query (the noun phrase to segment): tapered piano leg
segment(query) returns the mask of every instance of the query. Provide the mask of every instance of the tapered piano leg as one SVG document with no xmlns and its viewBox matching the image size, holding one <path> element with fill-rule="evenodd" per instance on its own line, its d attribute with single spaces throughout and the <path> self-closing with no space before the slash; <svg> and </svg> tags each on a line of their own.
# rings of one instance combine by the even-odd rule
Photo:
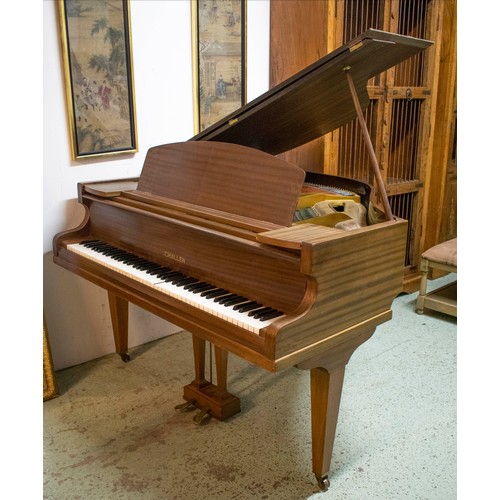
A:
<svg viewBox="0 0 500 500">
<path fill-rule="evenodd" d="M 327 352 L 312 358 L 298 365 L 297 368 L 310 370 L 311 402 L 312 448 L 312 468 L 321 490 L 326 491 L 330 484 L 329 475 L 336 429 L 338 418 L 346 364 L 357 347 L 367 340 L 373 333 L 374 329 L 359 335 Z"/>
<path fill-rule="evenodd" d="M 114 337 L 116 352 L 121 356 L 122 360 L 126 362 L 130 360 L 130 357 L 128 353 L 128 301 L 108 291 L 108 298 Z"/>
<path fill-rule="evenodd" d="M 312 469 L 322 490 L 328 489 L 329 483 L 328 478 L 332 455 L 341 397 L 345 368 L 344 365 L 330 372 L 324 368 L 314 368 L 310 370 L 312 440 L 313 445 L 312 456 Z"/>
<path fill-rule="evenodd" d="M 184 387 L 184 394 L 183 396 L 186 401 L 192 401 L 195 406 L 219 420 L 225 420 L 240 411 L 240 399 L 231 394 L 227 390 L 227 372 L 228 352 L 217 346 L 214 346 L 216 364 L 217 384 L 215 385 L 205 379 L 205 351 L 206 341 L 193 335 L 193 346 L 195 370 L 195 379 L 188 385 Z"/>
</svg>

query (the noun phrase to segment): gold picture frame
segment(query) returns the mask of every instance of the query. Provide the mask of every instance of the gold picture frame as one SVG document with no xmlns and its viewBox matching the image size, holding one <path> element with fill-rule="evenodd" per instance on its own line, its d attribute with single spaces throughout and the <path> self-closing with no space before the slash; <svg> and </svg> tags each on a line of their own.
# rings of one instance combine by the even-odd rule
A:
<svg viewBox="0 0 500 500">
<path fill-rule="evenodd" d="M 43 401 L 51 399 L 58 395 L 58 391 L 54 373 L 52 360 L 50 348 L 48 340 L 45 318 L 43 318 Z"/>
<path fill-rule="evenodd" d="M 137 138 L 131 38 L 130 8 L 128 0 L 58 0 L 58 8 L 61 32 L 61 43 L 69 126 L 71 138 L 71 152 L 73 160 L 99 156 L 138 152 Z"/>
<path fill-rule="evenodd" d="M 193 64 L 193 79 L 195 122 L 195 134 L 200 132 L 241 107 L 246 103 L 246 30 L 247 4 L 246 0 L 191 0 Z"/>
</svg>

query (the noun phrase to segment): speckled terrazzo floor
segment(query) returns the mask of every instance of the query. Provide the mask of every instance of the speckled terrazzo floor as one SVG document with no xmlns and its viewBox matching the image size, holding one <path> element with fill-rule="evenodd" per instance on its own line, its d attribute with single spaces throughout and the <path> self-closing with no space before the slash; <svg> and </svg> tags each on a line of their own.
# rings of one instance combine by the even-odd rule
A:
<svg viewBox="0 0 500 500">
<path fill-rule="evenodd" d="M 241 398 L 242 413 L 224 422 L 212 420 L 203 426 L 195 426 L 191 420 L 194 413 L 177 413 L 173 407 L 182 401 L 182 387 L 193 378 L 190 334 L 180 333 L 130 350 L 133 360 L 125 365 L 115 354 L 55 373 L 60 396 L 44 403 L 44 498 L 53 500 L 90 499 L 106 500 L 139 498 L 143 500 L 242 499 L 298 500 L 312 498 L 362 500 L 421 499 L 450 500 L 456 498 L 456 352 L 457 324 L 454 318 L 434 312 L 418 315 L 414 312 L 416 294 L 398 296 L 393 305 L 393 320 L 379 327 L 372 338 L 355 352 L 347 368 L 328 492 L 320 492 L 311 471 L 310 452 L 309 377 L 307 373 L 293 368 L 277 374 L 271 374 L 233 356 L 229 358 L 228 388 Z M 431 289 L 456 277 L 450 275 L 432 282 Z"/>
</svg>

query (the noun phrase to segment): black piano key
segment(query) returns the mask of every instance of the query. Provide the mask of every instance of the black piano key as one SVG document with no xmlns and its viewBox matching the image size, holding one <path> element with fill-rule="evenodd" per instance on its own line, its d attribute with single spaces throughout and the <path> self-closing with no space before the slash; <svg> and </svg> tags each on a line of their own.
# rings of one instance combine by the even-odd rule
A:
<svg viewBox="0 0 500 500">
<path fill-rule="evenodd" d="M 276 309 L 272 307 L 267 307 L 260 311 L 255 314 L 254 317 L 255 319 L 259 319 L 267 315 L 276 311 Z"/>
<path fill-rule="evenodd" d="M 149 261 L 148 260 L 146 265 L 145 263 L 145 269 L 146 271 L 153 270 L 158 267 L 162 267 L 161 266 L 153 262 Z"/>
<path fill-rule="evenodd" d="M 122 254 L 124 251 L 120 249 L 111 247 L 113 248 L 111 248 L 107 249 L 104 253 L 107 255 L 111 256 L 113 255 Z"/>
<path fill-rule="evenodd" d="M 135 262 L 141 259 L 141 258 L 135 255 L 131 254 L 130 255 L 130 256 L 124 259 L 123 262 L 130 265 L 134 262 Z"/>
<path fill-rule="evenodd" d="M 171 284 L 176 285 L 180 282 L 181 282 L 187 278 L 188 278 L 188 276 L 184 274 L 181 273 L 181 275 L 171 280 Z"/>
<path fill-rule="evenodd" d="M 235 306 L 234 307 L 235 310 L 244 313 L 242 312 L 247 312 L 255 309 L 260 308 L 263 306 L 262 304 L 254 301 L 250 302 L 248 302 L 248 303 Z"/>
<path fill-rule="evenodd" d="M 260 316 L 260 315 L 264 314 L 274 309 L 270 307 L 262 307 L 264 308 L 254 310 L 249 312 L 248 315 L 256 318 L 257 320 Z"/>
<path fill-rule="evenodd" d="M 170 270 L 170 271 L 163 272 L 158 275 L 158 279 L 159 278 L 163 281 L 170 281 L 173 279 L 177 278 L 182 273 L 178 273 L 180 272 L 174 270 Z"/>
<path fill-rule="evenodd" d="M 155 273 L 160 270 L 163 266 L 159 264 L 155 264 L 154 266 L 149 266 L 151 267 L 147 270 L 147 274 L 153 275 L 157 274 Z"/>
<path fill-rule="evenodd" d="M 165 273 L 172 270 L 168 267 L 161 264 L 156 264 L 156 269 L 151 269 L 151 274 L 157 275 L 161 273 Z"/>
<path fill-rule="evenodd" d="M 109 257 L 113 260 L 120 262 L 122 262 L 127 259 L 127 253 L 125 252 L 121 252 L 123 253 L 117 253 L 109 255 Z"/>
<path fill-rule="evenodd" d="M 166 267 L 165 266 L 164 270 L 160 271 L 157 275 L 158 278 L 163 279 L 175 274 L 179 273 L 178 272 Z"/>
<path fill-rule="evenodd" d="M 123 257 L 124 253 L 113 253 L 111 254 L 107 254 L 112 260 L 121 261 L 121 260 Z"/>
<path fill-rule="evenodd" d="M 90 247 L 95 251 L 101 253 L 105 252 L 110 247 L 107 245 L 103 245 L 101 246 Z"/>
<path fill-rule="evenodd" d="M 114 247 L 109 247 L 104 250 L 104 254 L 107 255 L 112 255 L 116 253 L 123 251 Z"/>
<path fill-rule="evenodd" d="M 190 277 L 186 277 L 186 278 L 172 282 L 174 284 L 177 286 L 182 286 L 194 283 L 200 283 L 198 282 L 200 281 L 195 278 Z"/>
<path fill-rule="evenodd" d="M 107 244 L 99 240 L 88 240 L 84 242 L 81 244 L 88 248 L 93 248 L 100 247 L 104 245 L 106 245 Z"/>
<path fill-rule="evenodd" d="M 216 287 L 215 286 L 205 282 L 201 282 L 199 283 L 198 283 L 187 285 L 186 284 L 184 288 L 194 293 L 200 293 L 204 291 L 211 290 L 215 289 Z"/>
<path fill-rule="evenodd" d="M 200 294 L 200 296 L 205 297 L 203 294 L 203 293 L 207 293 L 213 291 L 214 291 L 218 288 L 217 287 L 212 285 L 208 285 L 205 287 L 196 289 L 192 291 L 192 292 L 196 294 Z"/>
<path fill-rule="evenodd" d="M 143 266 L 147 266 L 148 262 L 150 262 L 145 259 L 141 258 L 131 266 L 137 269 L 142 270 Z"/>
<path fill-rule="evenodd" d="M 259 317 L 260 321 L 264 321 L 275 318 L 283 315 L 283 312 L 279 311 L 274 309 L 274 310 L 262 315 Z"/>
<path fill-rule="evenodd" d="M 223 304 L 225 307 L 233 306 L 236 304 L 240 304 L 244 302 L 248 302 L 248 299 L 244 297 L 240 296 L 238 296 L 234 298 L 233 299 L 224 301 Z"/>
<path fill-rule="evenodd" d="M 217 289 L 201 293 L 201 296 L 206 298 L 208 299 L 224 295 L 227 295 L 229 292 L 227 290 L 219 288 L 215 288 Z"/>
<path fill-rule="evenodd" d="M 114 254 L 116 255 L 112 256 L 113 259 L 121 262 L 125 262 L 126 260 L 131 258 L 132 254 L 128 253 L 130 252 L 123 252 L 119 254 Z"/>
<path fill-rule="evenodd" d="M 231 294 L 228 290 L 226 294 L 227 295 L 221 295 L 215 298 L 214 297 L 214 302 L 222 304 L 224 300 L 227 300 L 231 298 L 234 298 L 238 295 L 234 294 Z"/>
<path fill-rule="evenodd" d="M 168 282 L 175 278 L 179 276 L 179 273 L 173 270 L 168 272 L 162 273 L 157 278 L 164 282 Z"/>
<path fill-rule="evenodd" d="M 131 264 L 138 261 L 143 258 L 129 252 L 127 252 L 123 255 L 122 260 L 122 262 L 129 264 L 130 263 Z"/>
<path fill-rule="evenodd" d="M 159 279 L 161 279 L 162 276 L 169 272 L 171 272 L 171 269 L 163 266 L 161 266 L 161 267 L 153 272 L 152 275 Z"/>
<path fill-rule="evenodd" d="M 132 266 L 135 268 L 141 271 L 148 269 L 148 265 L 149 265 L 148 261 L 139 261 L 139 262 Z"/>
<path fill-rule="evenodd" d="M 229 300 L 230 300 L 237 297 L 239 295 L 235 294 L 234 294 L 228 291 L 228 292 L 226 295 L 217 297 L 214 301 L 222 304 Z"/>
<path fill-rule="evenodd" d="M 137 266 L 137 269 L 144 271 L 147 271 L 151 269 L 154 269 L 157 265 L 148 260 L 144 259 L 144 262 L 141 264 Z"/>
<path fill-rule="evenodd" d="M 163 277 L 162 280 L 166 282 L 172 282 L 175 280 L 186 276 L 179 272 L 173 272 L 173 273 L 168 275 L 168 276 Z"/>
<path fill-rule="evenodd" d="M 197 283 L 192 283 L 184 285 L 184 289 L 191 291 L 198 290 L 196 289 L 207 287 L 205 286 L 210 286 L 208 283 L 200 281 L 195 282 Z"/>
</svg>

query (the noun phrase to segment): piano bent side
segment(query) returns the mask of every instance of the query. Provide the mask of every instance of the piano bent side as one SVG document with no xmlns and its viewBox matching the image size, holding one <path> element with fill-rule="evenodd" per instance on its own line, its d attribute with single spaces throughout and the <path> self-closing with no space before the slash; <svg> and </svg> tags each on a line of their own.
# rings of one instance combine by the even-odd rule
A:
<svg viewBox="0 0 500 500">
<path fill-rule="evenodd" d="M 302 225 L 258 234 L 257 239 L 270 245 L 288 247 L 293 242 L 300 242 L 301 252 L 301 271 L 314 279 L 316 286 L 314 301 L 304 316 L 280 328 L 276 336 L 274 362 L 276 371 L 291 366 L 331 348 L 349 332 L 365 328 L 368 323 L 377 325 L 391 319 L 391 302 L 401 290 L 406 243 L 407 221 L 396 220 L 349 231 L 343 231 L 311 225 Z M 306 236 L 300 241 L 301 232 Z"/>
</svg>

